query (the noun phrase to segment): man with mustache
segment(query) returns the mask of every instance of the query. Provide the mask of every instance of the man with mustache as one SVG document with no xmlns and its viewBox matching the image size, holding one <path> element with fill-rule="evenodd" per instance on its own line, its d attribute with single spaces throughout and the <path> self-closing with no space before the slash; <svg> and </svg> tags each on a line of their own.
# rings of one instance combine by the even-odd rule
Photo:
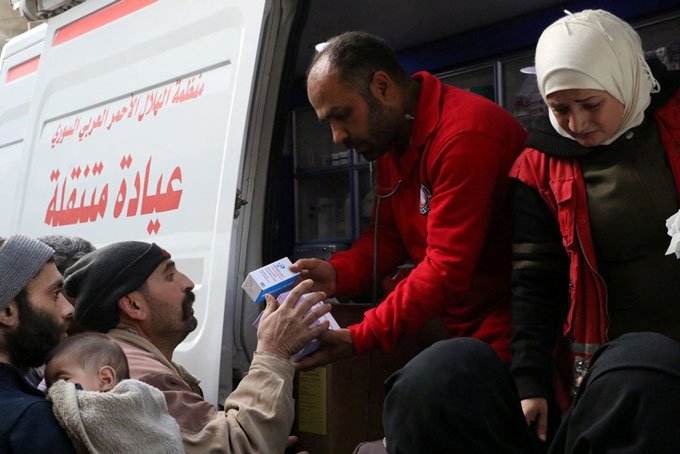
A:
<svg viewBox="0 0 680 454">
<path fill-rule="evenodd" d="M 377 307 L 365 312 L 363 321 L 346 329 L 329 331 L 322 336 L 320 349 L 298 364 L 304 369 L 375 349 L 390 351 L 400 339 L 413 335 L 431 318 L 441 316 L 450 337 L 474 337 L 489 343 L 506 362 L 510 361 L 509 343 L 511 332 L 509 305 L 511 264 L 510 222 L 507 202 L 508 173 L 515 158 L 521 150 L 526 134 L 521 125 L 497 104 L 464 90 L 444 84 L 426 71 L 408 75 L 392 50 L 380 38 L 361 32 L 349 32 L 332 38 L 311 62 L 307 76 L 307 95 L 319 119 L 331 128 L 334 142 L 354 150 L 367 160 L 377 162 L 376 199 L 372 224 L 348 250 L 336 254 L 327 261 L 312 259 L 300 259 L 290 268 L 315 281 L 315 288 L 331 296 L 335 294 L 350 296 L 368 292 L 373 283 L 391 274 L 408 259 L 416 266 Z M 377 274 L 372 268 L 376 260 Z"/>
<path fill-rule="evenodd" d="M 312 322 L 330 310 L 330 304 L 308 312 L 312 305 L 326 298 L 321 292 L 309 295 L 295 308 L 295 303 L 302 294 L 310 292 L 311 282 L 306 281 L 298 285 L 278 309 L 275 299 L 269 296 L 258 330 L 258 345 L 248 374 L 224 403 L 225 411 L 219 411 L 203 398 L 198 380 L 182 367 L 172 361 L 174 349 L 198 326 L 191 307 L 194 301 L 193 282 L 177 269 L 169 253 L 155 244 L 133 241 L 110 244 L 85 256 L 66 271 L 65 290 L 68 295 L 76 298 L 75 321 L 82 330 L 105 332 L 119 344 L 128 358 L 130 376 L 156 387 L 164 393 L 170 413 L 180 426 L 185 450 L 189 453 L 219 452 L 224 453 L 271 453 L 284 451 L 293 419 L 292 388 L 294 369 L 287 359 L 328 327 L 327 323 L 311 328 Z"/>
<path fill-rule="evenodd" d="M 54 251 L 42 242 L 22 235 L 14 235 L 5 240 L 0 240 L 0 452 L 7 453 L 40 452 L 51 452 L 68 453 L 75 452 L 67 436 L 60 427 L 44 394 L 25 381 L 23 377 L 28 369 L 43 364 L 49 351 L 64 337 L 74 310 L 62 292 L 63 280 L 53 261 Z"/>
</svg>

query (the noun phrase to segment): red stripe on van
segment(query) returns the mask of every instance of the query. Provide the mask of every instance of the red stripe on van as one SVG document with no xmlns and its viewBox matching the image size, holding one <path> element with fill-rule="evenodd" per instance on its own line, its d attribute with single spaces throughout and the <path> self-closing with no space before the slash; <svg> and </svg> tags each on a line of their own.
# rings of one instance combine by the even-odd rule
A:
<svg viewBox="0 0 680 454">
<path fill-rule="evenodd" d="M 120 0 L 108 6 L 59 29 L 55 34 L 52 46 L 57 46 L 80 36 L 123 17 L 149 5 L 156 2 L 158 0 Z"/>
<path fill-rule="evenodd" d="M 8 71 L 6 81 L 8 83 L 15 80 L 28 75 L 36 71 L 39 65 L 40 56 L 36 56 L 12 67 Z"/>
</svg>

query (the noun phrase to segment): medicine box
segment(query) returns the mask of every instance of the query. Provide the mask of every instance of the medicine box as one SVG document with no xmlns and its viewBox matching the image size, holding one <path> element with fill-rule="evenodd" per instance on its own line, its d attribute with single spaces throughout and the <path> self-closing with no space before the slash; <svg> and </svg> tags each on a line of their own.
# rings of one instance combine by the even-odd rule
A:
<svg viewBox="0 0 680 454">
<path fill-rule="evenodd" d="M 250 298 L 256 303 L 264 301 L 265 294 L 270 294 L 274 296 L 291 289 L 294 285 L 299 276 L 299 273 L 293 273 L 288 269 L 292 264 L 289 258 L 285 257 L 249 273 L 242 285 L 243 289 Z"/>
<path fill-rule="evenodd" d="M 319 341 L 316 339 L 312 339 L 308 344 L 290 358 L 291 361 L 298 361 L 316 351 L 319 346 Z M 329 329 L 334 330 L 339 330 L 340 326 L 330 312 L 323 315 L 312 323 L 312 326 L 316 326 L 324 321 L 329 321 Z M 277 299 L 279 305 L 283 303 L 289 292 L 284 292 Z M 325 302 L 320 301 L 311 307 L 310 311 L 322 306 Z M 295 305 L 297 306 L 308 294 L 303 294 Z"/>
<path fill-rule="evenodd" d="M 313 339 L 299 351 L 290 357 L 290 361 L 298 361 L 316 351 L 319 346 L 319 342 L 317 339 Z M 324 321 L 329 321 L 329 329 L 334 330 L 339 330 L 340 326 L 330 312 L 323 315 L 314 321 L 311 326 L 316 326 Z M 320 301 L 315 304 L 309 309 L 310 311 L 328 302 L 338 301 L 334 298 L 324 301 Z M 290 292 L 284 292 L 278 296 L 277 301 L 280 306 L 283 302 Z M 261 312 L 253 323 L 253 326 L 257 328 L 259 324 L 262 314 Z M 308 294 L 303 294 L 296 303 L 295 306 L 296 306 L 307 297 Z"/>
</svg>

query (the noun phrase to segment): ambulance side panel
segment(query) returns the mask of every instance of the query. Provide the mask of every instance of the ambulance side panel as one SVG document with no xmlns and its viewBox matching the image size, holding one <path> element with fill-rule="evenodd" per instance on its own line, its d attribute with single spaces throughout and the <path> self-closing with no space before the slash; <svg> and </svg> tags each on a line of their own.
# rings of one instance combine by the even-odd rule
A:
<svg viewBox="0 0 680 454">
<path fill-rule="evenodd" d="M 0 236 L 8 236 L 12 230 L 12 214 L 18 196 L 17 192 L 21 174 L 18 170 L 22 156 L 30 103 L 32 97 L 47 25 L 43 24 L 10 40 L 3 48 L 0 58 Z"/>
<path fill-rule="evenodd" d="M 264 11 L 264 0 L 203 0 L 195 3 L 182 0 L 90 0 L 49 21 L 29 116 L 24 158 L 20 164 L 26 174 L 19 188 L 21 199 L 17 204 L 15 230 L 32 235 L 55 234 L 79 235 L 100 246 L 116 241 L 137 239 L 157 243 L 172 253 L 179 269 L 195 281 L 197 329 L 176 349 L 175 359 L 201 379 L 206 399 L 216 402 L 221 348 L 231 351 L 232 338 L 221 339 L 227 285 L 235 195 L 244 147 L 245 130 Z"/>
</svg>

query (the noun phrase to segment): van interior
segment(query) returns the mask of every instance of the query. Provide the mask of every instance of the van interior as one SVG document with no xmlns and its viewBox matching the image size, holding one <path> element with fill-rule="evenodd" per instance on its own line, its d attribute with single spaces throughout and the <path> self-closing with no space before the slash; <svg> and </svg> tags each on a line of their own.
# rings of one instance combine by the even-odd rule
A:
<svg viewBox="0 0 680 454">
<path fill-rule="evenodd" d="M 512 113 L 528 129 L 532 120 L 546 112 L 535 83 L 533 68 L 533 48 L 543 29 L 568 11 L 575 12 L 588 8 L 605 9 L 630 22 L 639 32 L 649 57 L 659 59 L 670 68 L 680 69 L 680 1 L 641 2 L 634 0 L 612 1 L 529 0 L 521 2 L 482 0 L 471 2 L 387 0 L 333 2 L 329 0 L 300 2 L 291 30 L 267 168 L 266 189 L 253 204 L 265 207 L 259 224 L 251 220 L 250 239 L 258 239 L 254 252 L 258 263 L 268 263 L 285 256 L 295 259 L 305 257 L 328 258 L 333 252 L 348 248 L 370 221 L 373 196 L 369 164 L 341 145 L 333 144 L 328 125 L 319 123 L 306 97 L 305 72 L 318 44 L 343 31 L 361 30 L 380 36 L 393 47 L 408 72 L 426 70 L 440 77 L 443 81 L 488 97 Z M 378 352 L 363 358 L 326 367 L 322 375 L 308 375 L 298 381 L 298 426 L 302 447 L 314 452 L 350 452 L 357 442 L 381 437 L 382 381 L 420 349 L 443 335 L 434 321 L 421 335 L 390 356 Z M 258 311 L 246 304 L 238 315 L 243 322 L 234 340 L 235 351 L 245 354 L 240 360 L 234 356 L 235 380 L 255 345 L 254 333 L 246 328 Z M 375 303 L 370 294 L 337 304 L 333 311 L 341 326 L 360 320 L 364 310 Z M 324 416 L 325 427 L 308 423 L 320 414 Z"/>
</svg>

